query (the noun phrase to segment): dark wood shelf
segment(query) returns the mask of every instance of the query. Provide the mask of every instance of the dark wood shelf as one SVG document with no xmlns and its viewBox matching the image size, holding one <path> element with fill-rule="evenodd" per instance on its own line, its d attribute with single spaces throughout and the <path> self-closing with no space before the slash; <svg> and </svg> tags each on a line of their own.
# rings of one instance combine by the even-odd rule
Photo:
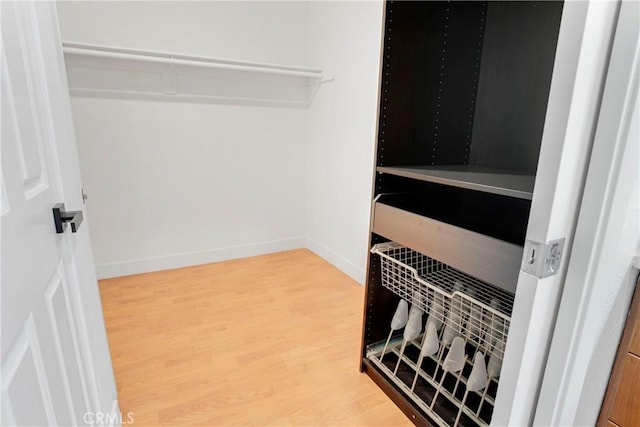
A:
<svg viewBox="0 0 640 427">
<path fill-rule="evenodd" d="M 414 179 L 489 193 L 522 199 L 531 200 L 536 176 L 516 173 L 508 170 L 478 166 L 466 165 L 452 166 L 422 166 L 400 167 L 391 167 L 381 166 L 376 168 L 378 172 Z"/>
</svg>

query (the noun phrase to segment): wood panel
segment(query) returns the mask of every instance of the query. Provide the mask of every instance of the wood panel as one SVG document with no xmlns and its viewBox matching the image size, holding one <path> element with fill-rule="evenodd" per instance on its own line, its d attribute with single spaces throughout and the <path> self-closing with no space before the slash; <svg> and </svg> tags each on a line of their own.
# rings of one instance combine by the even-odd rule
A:
<svg viewBox="0 0 640 427">
<path fill-rule="evenodd" d="M 425 217 L 377 202 L 374 206 L 373 232 L 436 259 L 473 276 L 513 293 L 517 282 L 522 256 L 522 247 Z"/>
<path fill-rule="evenodd" d="M 609 419 L 619 426 L 633 426 L 638 424 L 640 412 L 640 393 L 638 393 L 640 386 L 640 358 L 633 355 L 626 354 L 623 367 L 624 377 L 620 384 L 616 394 L 613 406 L 610 414 Z"/>
<path fill-rule="evenodd" d="M 489 4 L 483 45 L 478 89 L 474 119 L 469 163 L 513 170 L 528 174 L 535 174 L 537 167 L 543 131 L 563 5 L 562 1 L 494 1 Z"/>
<path fill-rule="evenodd" d="M 638 337 L 640 326 L 640 296 L 639 277 L 625 327 L 618 350 L 606 394 L 601 409 L 597 424 L 602 427 L 608 426 L 613 422 L 619 427 L 628 427 L 637 425 L 640 418 L 640 395 L 637 391 L 640 387 L 640 358 L 633 353 L 637 351 Z"/>
<path fill-rule="evenodd" d="M 640 327 L 636 326 L 634 329 L 633 333 L 629 347 L 629 353 L 631 353 L 635 355 L 640 357 Z"/>
<path fill-rule="evenodd" d="M 471 126 L 477 87 L 477 72 L 480 62 L 479 50 L 482 44 L 486 2 L 408 1 L 386 2 L 385 26 L 379 124 L 377 166 L 452 164 L 464 164 L 468 158 L 468 150 L 471 137 Z"/>
<path fill-rule="evenodd" d="M 100 284 L 105 316 L 118 389 L 121 412 L 131 412 L 136 425 L 223 425 L 227 426 L 302 425 L 364 426 L 369 425 L 411 425 L 402 413 L 367 376 L 359 373 L 359 339 L 364 289 L 348 277 L 306 249 L 168 271 L 104 280 Z"/>
</svg>

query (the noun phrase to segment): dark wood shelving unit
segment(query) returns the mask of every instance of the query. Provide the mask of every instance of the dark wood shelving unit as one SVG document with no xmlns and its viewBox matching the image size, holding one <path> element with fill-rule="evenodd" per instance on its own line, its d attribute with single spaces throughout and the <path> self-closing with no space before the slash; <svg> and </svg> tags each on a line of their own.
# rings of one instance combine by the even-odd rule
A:
<svg viewBox="0 0 640 427">
<path fill-rule="evenodd" d="M 561 1 L 516 1 L 512 2 L 438 1 L 409 2 L 386 1 L 379 101 L 379 116 L 370 243 L 374 245 L 392 241 L 446 264 L 473 277 L 511 293 L 515 293 L 533 193 L 563 6 Z M 369 254 L 362 342 L 361 367 L 417 425 L 449 425 L 451 417 L 428 411 L 380 366 L 366 357 L 389 336 L 389 326 L 400 297 L 382 284 L 379 255 Z M 463 414 L 466 423 L 485 425 L 492 414 L 486 407 L 477 422 Z M 403 335 L 400 329 L 394 337 Z"/>
</svg>

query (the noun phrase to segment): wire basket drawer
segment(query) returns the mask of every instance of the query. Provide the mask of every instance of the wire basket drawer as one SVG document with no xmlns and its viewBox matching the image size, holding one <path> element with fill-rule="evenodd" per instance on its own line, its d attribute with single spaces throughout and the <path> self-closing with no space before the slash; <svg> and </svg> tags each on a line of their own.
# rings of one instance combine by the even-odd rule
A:
<svg viewBox="0 0 640 427">
<path fill-rule="evenodd" d="M 497 287 L 472 277 L 423 254 L 393 242 L 374 245 L 371 252 L 380 256 L 382 285 L 407 301 L 419 307 L 432 319 L 455 328 L 460 335 L 473 342 L 478 347 L 488 351 L 496 352 L 503 356 L 513 304 L 513 295 Z"/>
</svg>

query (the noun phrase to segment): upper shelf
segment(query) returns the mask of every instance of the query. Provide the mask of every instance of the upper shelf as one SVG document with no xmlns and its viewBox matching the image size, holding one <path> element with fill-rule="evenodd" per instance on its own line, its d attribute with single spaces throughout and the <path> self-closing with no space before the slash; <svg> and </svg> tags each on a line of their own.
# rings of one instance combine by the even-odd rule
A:
<svg viewBox="0 0 640 427">
<path fill-rule="evenodd" d="M 517 198 L 531 200 L 536 176 L 519 174 L 512 171 L 471 165 L 455 165 L 453 166 L 422 166 L 400 167 L 377 167 L 378 172 L 446 185 Z"/>
<path fill-rule="evenodd" d="M 150 51 L 146 51 L 64 42 L 63 48 L 71 95 L 84 96 L 139 98 L 156 98 L 203 102 L 240 103 L 305 107 L 309 105 L 322 78 L 322 70 L 310 68 L 269 64 Z"/>
</svg>

